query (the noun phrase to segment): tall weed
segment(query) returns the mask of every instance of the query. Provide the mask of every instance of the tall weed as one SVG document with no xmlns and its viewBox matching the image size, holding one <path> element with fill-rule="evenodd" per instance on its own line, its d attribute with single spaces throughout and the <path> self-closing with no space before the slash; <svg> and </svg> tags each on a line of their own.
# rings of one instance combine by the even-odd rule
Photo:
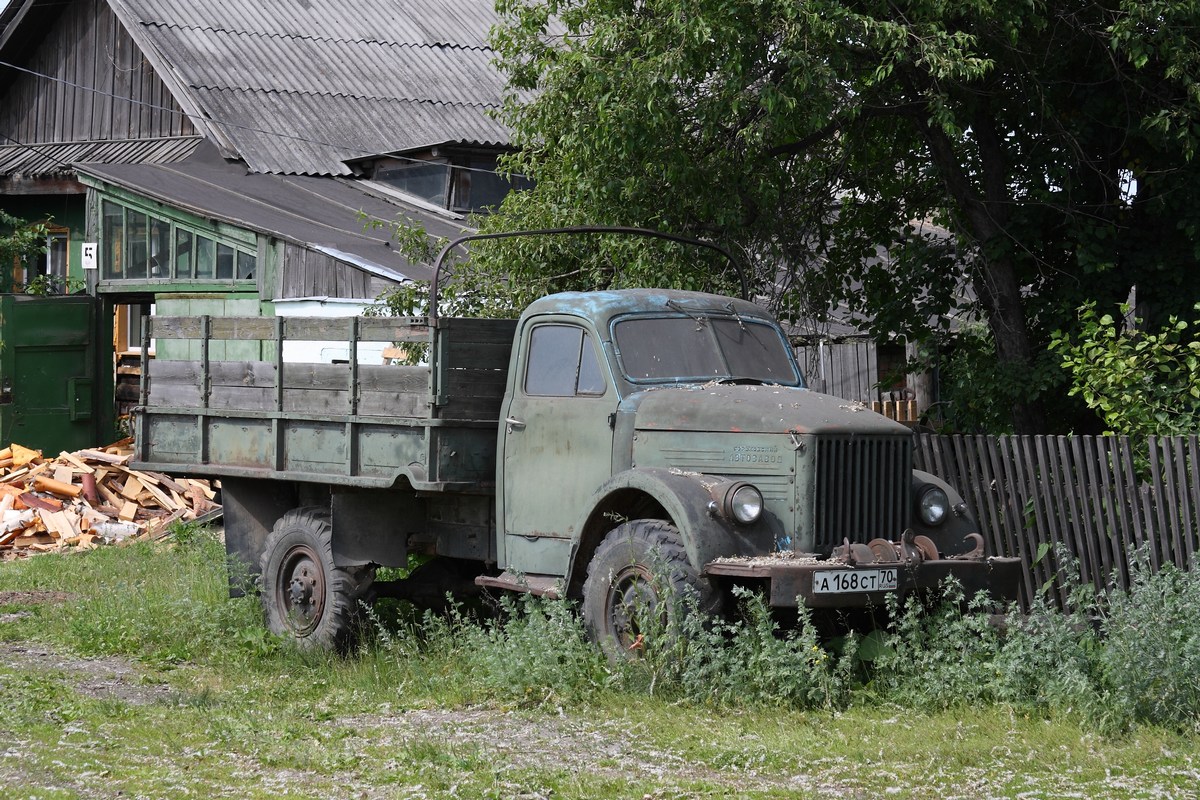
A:
<svg viewBox="0 0 1200 800">
<path fill-rule="evenodd" d="M 887 610 L 891 623 L 872 662 L 867 693 L 906 706 L 927 709 L 941 709 L 988 700 L 996 674 L 995 661 L 1003 646 L 999 633 L 990 620 L 996 608 L 982 595 L 967 599 L 959 583 L 950 579 L 942 587 L 940 596 L 935 602 L 913 595 L 902 603 L 890 596 Z"/>
<path fill-rule="evenodd" d="M 1174 729 L 1200 732 L 1200 573 L 1167 566 L 1154 573 L 1143 558 L 1135 570 L 1130 593 L 1111 592 L 1101 615 L 1101 643 L 1097 655 L 1101 702 L 1092 710 L 1091 719 L 1103 728 L 1127 729 L 1136 723 L 1149 723 Z"/>
<path fill-rule="evenodd" d="M 427 611 L 418 623 L 392 631 L 376 626 L 376 641 L 383 650 L 404 661 L 419 658 L 434 659 L 465 676 L 489 697 L 531 705 L 555 704 L 592 698 L 612 685 L 613 675 L 603 655 L 589 640 L 570 603 L 527 595 L 502 595 L 493 616 L 479 618 L 467 614 L 460 605 L 452 604 L 444 616 Z"/>
<path fill-rule="evenodd" d="M 1182 732 L 1200 732 L 1200 603 L 1200 572 L 1184 572 L 1169 566 L 1155 573 L 1144 558 L 1136 559 L 1130 592 L 1112 588 L 1103 596 L 1074 580 L 1072 610 L 1064 612 L 1039 599 L 1028 613 L 1008 612 L 1002 632 L 989 623 L 988 606 L 981 598 L 967 601 L 953 584 L 946 585 L 943 601 L 930 609 L 913 598 L 893 610 L 891 625 L 869 670 L 870 680 L 856 699 L 874 698 L 925 709 L 965 705 L 1007 704 L 1053 715 L 1076 715 L 1097 731 L 1121 732 L 1139 725 L 1160 726 Z"/>
<path fill-rule="evenodd" d="M 781 631 L 776 618 L 761 595 L 747 590 L 734 589 L 740 611 L 738 619 L 707 620 L 697 613 L 683 617 L 675 680 L 677 693 L 691 700 L 729 705 L 762 705 L 809 709 L 836 709 L 846 705 L 855 682 L 857 639 L 852 636 L 839 655 L 826 648 L 808 614 L 801 609 L 799 626 Z"/>
</svg>

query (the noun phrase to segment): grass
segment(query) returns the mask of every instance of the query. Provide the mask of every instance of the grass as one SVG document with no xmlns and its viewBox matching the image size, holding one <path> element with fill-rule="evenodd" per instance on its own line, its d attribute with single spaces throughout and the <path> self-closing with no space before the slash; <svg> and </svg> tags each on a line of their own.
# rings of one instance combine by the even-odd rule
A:
<svg viewBox="0 0 1200 800">
<path fill-rule="evenodd" d="M 1178 575 L 1146 584 L 1156 605 L 1114 602 L 1104 610 L 1110 648 L 1065 617 L 1014 638 L 1025 650 L 1011 652 L 973 627 L 972 616 L 914 614 L 871 647 L 872 663 L 816 645 L 802 633 L 773 637 L 749 599 L 747 620 L 720 632 L 694 630 L 677 649 L 650 654 L 640 664 L 612 667 L 586 642 L 566 605 L 513 602 L 490 624 L 466 617 L 388 622 L 351 659 L 295 651 L 265 634 L 256 600 L 227 598 L 222 549 L 210 536 L 185 536 L 171 547 L 140 545 L 0 564 L 0 592 L 20 599 L 0 607 L 0 797 L 466 797 L 525 798 L 858 797 L 1200 797 L 1200 751 L 1185 669 L 1192 653 L 1184 611 L 1193 585 Z M 1033 681 L 1031 671 L 1052 669 L 1047 652 L 1076 666 Z M 1130 681 L 1116 678 L 1136 665 L 1133 642 L 1148 644 Z M 41 602 L 35 592 L 65 592 L 65 602 Z"/>
</svg>

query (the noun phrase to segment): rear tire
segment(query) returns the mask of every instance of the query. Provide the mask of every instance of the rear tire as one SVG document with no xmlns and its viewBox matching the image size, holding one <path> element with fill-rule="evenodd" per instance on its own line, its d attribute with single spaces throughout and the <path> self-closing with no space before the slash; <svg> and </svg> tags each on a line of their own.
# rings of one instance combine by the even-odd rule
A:
<svg viewBox="0 0 1200 800">
<path fill-rule="evenodd" d="M 290 638 L 304 649 L 328 649 L 344 652 L 352 645 L 357 627 L 357 603 L 371 582 L 374 570 L 370 567 L 341 568 L 334 565 L 332 546 L 332 528 L 329 511 L 320 507 L 302 507 L 288 512 L 279 519 L 265 542 L 261 563 L 262 598 L 267 626 L 273 633 Z"/>
<path fill-rule="evenodd" d="M 636 520 L 622 524 L 608 533 L 591 560 L 583 590 L 582 616 L 588 633 L 613 660 L 635 656 L 646 644 L 646 635 L 677 631 L 678 615 L 693 610 L 705 613 L 714 613 L 719 599 L 710 582 L 700 576 L 690 562 L 677 529 L 669 523 L 657 520 Z"/>
</svg>

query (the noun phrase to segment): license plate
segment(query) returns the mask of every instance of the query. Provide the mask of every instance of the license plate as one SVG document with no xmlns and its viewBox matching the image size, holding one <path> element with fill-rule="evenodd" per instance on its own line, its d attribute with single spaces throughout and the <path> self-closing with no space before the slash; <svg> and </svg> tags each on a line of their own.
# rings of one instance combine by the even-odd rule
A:
<svg viewBox="0 0 1200 800">
<path fill-rule="evenodd" d="M 830 594 L 895 590 L 897 586 L 898 568 L 882 568 L 875 569 L 833 570 L 817 571 L 813 573 L 813 594 Z"/>
</svg>

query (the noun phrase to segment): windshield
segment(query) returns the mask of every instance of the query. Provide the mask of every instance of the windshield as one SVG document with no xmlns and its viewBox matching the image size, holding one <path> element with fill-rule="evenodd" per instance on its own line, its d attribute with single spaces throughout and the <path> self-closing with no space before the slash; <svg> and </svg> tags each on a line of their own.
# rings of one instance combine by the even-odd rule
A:
<svg viewBox="0 0 1200 800">
<path fill-rule="evenodd" d="M 632 317 L 617 321 L 613 330 L 621 367 L 629 381 L 637 383 L 676 381 L 745 380 L 794 386 L 802 385 L 790 351 L 777 327 L 764 321 L 743 317 L 705 316 L 677 316 Z"/>
</svg>

